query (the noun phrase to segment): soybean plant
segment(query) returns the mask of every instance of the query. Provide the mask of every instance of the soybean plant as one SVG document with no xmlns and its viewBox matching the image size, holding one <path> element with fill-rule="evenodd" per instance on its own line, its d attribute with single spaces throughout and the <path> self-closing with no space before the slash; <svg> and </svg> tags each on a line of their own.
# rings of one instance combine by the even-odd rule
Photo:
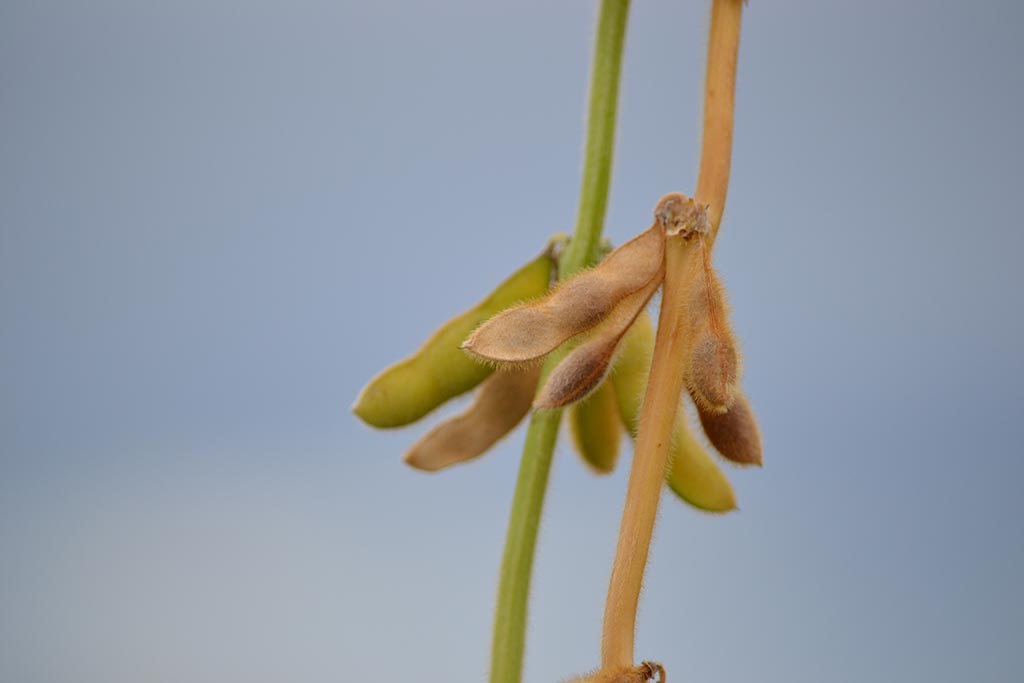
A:
<svg viewBox="0 0 1024 683">
<path fill-rule="evenodd" d="M 730 168 L 736 62 L 743 0 L 713 0 L 701 162 L 695 198 L 673 191 L 656 203 L 652 226 L 602 258 L 601 235 L 610 182 L 620 66 L 629 0 L 602 0 L 593 63 L 584 170 L 577 225 L 571 238 L 554 238 L 542 255 L 511 276 L 481 303 L 442 326 L 414 355 L 385 370 L 368 384 L 353 407 L 357 415 L 374 427 L 391 428 L 413 423 L 444 403 L 481 385 L 468 410 L 439 424 L 411 447 L 404 458 L 408 465 L 431 472 L 470 460 L 485 452 L 530 414 L 530 422 L 514 496 L 500 579 L 492 653 L 491 683 L 518 683 L 521 679 L 530 573 L 551 460 L 563 409 L 567 409 L 573 442 L 585 463 L 597 474 L 614 470 L 623 431 L 636 443 L 605 611 L 600 668 L 577 683 L 665 683 L 665 667 L 651 662 L 634 663 L 633 642 L 637 606 L 663 482 L 683 500 L 702 510 L 723 513 L 736 509 L 736 494 L 709 450 L 738 465 L 761 465 L 762 444 L 754 413 L 742 389 L 742 363 L 724 289 L 712 262 L 712 249 L 724 208 Z M 657 332 L 646 309 L 659 288 L 662 292 Z M 711 448 L 707 448 L 690 424 L 694 413 Z"/>
</svg>

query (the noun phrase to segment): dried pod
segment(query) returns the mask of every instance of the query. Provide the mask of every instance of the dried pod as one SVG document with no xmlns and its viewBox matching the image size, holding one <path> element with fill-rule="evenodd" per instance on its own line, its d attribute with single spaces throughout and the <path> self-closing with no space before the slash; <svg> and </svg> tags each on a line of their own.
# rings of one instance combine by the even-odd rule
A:
<svg viewBox="0 0 1024 683">
<path fill-rule="evenodd" d="M 416 442 L 404 456 L 405 462 L 415 468 L 427 471 L 436 471 L 481 455 L 514 428 L 529 411 L 540 373 L 540 368 L 495 372 L 482 384 L 469 408 L 465 411 L 440 423 Z"/>
<path fill-rule="evenodd" d="M 691 431 L 685 412 L 681 408 L 675 422 L 666 480 L 669 488 L 684 501 L 700 509 L 711 512 L 727 512 L 736 508 L 736 497 L 728 478 Z M 614 386 L 621 418 L 630 434 L 635 438 L 639 428 L 639 415 L 651 365 L 654 331 L 649 315 L 642 313 L 621 342 L 621 350 L 613 367 L 611 382 Z"/>
<path fill-rule="evenodd" d="M 698 257 L 690 260 L 687 264 L 692 273 L 691 286 L 686 307 L 687 388 L 696 403 L 708 412 L 725 412 L 730 408 L 740 391 L 740 358 L 736 338 L 731 328 L 723 289 L 713 268 L 703 239 L 698 237 Z"/>
<path fill-rule="evenodd" d="M 656 680 L 656 683 L 665 683 L 666 677 L 664 667 L 660 664 L 652 662 L 644 662 L 638 667 L 624 667 L 602 670 L 581 678 L 573 679 L 566 683 L 648 683 Z"/>
<path fill-rule="evenodd" d="M 613 471 L 618 457 L 623 429 L 619 416 L 615 389 L 611 382 L 606 382 L 596 391 L 585 399 L 571 406 L 568 413 L 568 419 L 573 443 L 584 461 L 598 474 L 607 474 Z"/>
<path fill-rule="evenodd" d="M 542 299 L 507 310 L 481 325 L 463 344 L 463 348 L 478 357 L 497 362 L 528 362 L 542 357 L 569 339 L 598 325 L 627 297 L 649 286 L 656 278 L 660 280 L 663 266 L 665 235 L 663 228 L 657 222 L 650 229 L 611 252 L 600 264 L 567 280 Z"/>
<path fill-rule="evenodd" d="M 436 331 L 415 354 L 385 369 L 370 381 L 359 395 L 353 408 L 354 413 L 369 425 L 381 428 L 399 427 L 416 421 L 445 402 L 471 389 L 485 379 L 494 369 L 471 359 L 458 348 L 464 338 L 483 321 L 511 305 L 540 296 L 548 291 L 554 264 L 546 252 L 512 275 L 475 307 L 452 319 Z"/>
<path fill-rule="evenodd" d="M 566 356 L 555 368 L 548 377 L 536 399 L 534 407 L 543 410 L 557 409 L 583 399 L 600 386 L 607 374 L 621 336 L 612 329 L 603 334 L 598 334 L 592 339 L 580 345 Z"/>
<path fill-rule="evenodd" d="M 661 279 L 660 274 L 646 287 L 623 299 L 607 319 L 600 324 L 585 341 L 574 349 L 553 369 L 539 393 L 534 405 L 539 409 L 553 409 L 562 407 L 584 398 L 602 383 L 607 375 L 617 348 L 624 336 L 660 285 Z"/>
<path fill-rule="evenodd" d="M 740 465 L 762 465 L 762 442 L 755 416 L 746 398 L 741 393 L 736 398 L 731 408 L 725 413 L 716 413 L 705 410 L 698 406 L 698 410 L 702 427 L 710 442 L 723 457 Z"/>
</svg>

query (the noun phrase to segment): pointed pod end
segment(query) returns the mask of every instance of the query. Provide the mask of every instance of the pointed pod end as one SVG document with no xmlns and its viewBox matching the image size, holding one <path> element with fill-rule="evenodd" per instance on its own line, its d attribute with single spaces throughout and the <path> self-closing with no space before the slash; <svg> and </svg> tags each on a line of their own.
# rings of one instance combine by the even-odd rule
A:
<svg viewBox="0 0 1024 683">
<path fill-rule="evenodd" d="M 482 351 L 475 332 L 471 336 L 464 341 L 458 348 L 475 361 L 493 367 L 498 363 L 505 362 L 500 359 L 493 357 Z"/>
<path fill-rule="evenodd" d="M 721 502 L 721 506 L 716 509 L 707 511 L 719 514 L 726 514 L 738 510 L 738 502 L 732 487 L 730 486 Z"/>
<path fill-rule="evenodd" d="M 488 320 L 476 328 L 458 347 L 476 360 L 489 364 L 500 364 L 518 367 L 532 363 L 544 357 L 552 349 L 542 345 L 538 347 L 529 345 L 538 337 L 529 333 L 530 313 L 521 306 L 512 308 Z"/>
<path fill-rule="evenodd" d="M 437 472 L 443 468 L 443 466 L 438 466 L 436 462 L 432 462 L 430 458 L 425 458 L 418 449 L 414 448 L 404 454 L 403 458 L 403 462 L 414 469 L 424 472 L 433 473 Z"/>
<path fill-rule="evenodd" d="M 563 408 L 568 402 L 564 400 L 564 396 L 559 396 L 558 393 L 552 390 L 552 384 L 550 376 L 535 398 L 531 406 L 533 410 L 548 411 Z"/>
<path fill-rule="evenodd" d="M 477 342 L 478 333 L 483 325 L 480 325 L 475 328 L 461 343 L 458 348 L 461 350 L 472 353 L 473 349 Z"/>
<path fill-rule="evenodd" d="M 554 403 L 552 397 L 543 393 L 535 399 L 531 406 L 532 409 L 538 411 L 545 411 L 556 410 L 564 407 L 566 404 L 558 404 Z"/>
<path fill-rule="evenodd" d="M 592 384 L 584 384 L 573 377 L 566 377 L 566 372 L 558 373 L 561 363 L 549 378 L 534 401 L 532 407 L 536 410 L 551 410 L 562 409 L 583 399 L 592 394 L 600 382 L 600 379 Z"/>
<path fill-rule="evenodd" d="M 739 510 L 735 497 L 731 497 L 730 499 L 718 501 L 714 504 L 704 504 L 691 501 L 687 501 L 691 506 L 704 513 L 716 516 L 723 516 L 732 512 Z"/>
<path fill-rule="evenodd" d="M 588 471 L 595 475 L 604 477 L 613 473 L 615 467 L 599 466 L 592 462 L 584 459 L 584 462 Z"/>
<path fill-rule="evenodd" d="M 726 412 L 717 414 L 706 411 L 698 403 L 698 411 L 702 427 L 710 442 L 723 457 L 740 466 L 763 466 L 763 450 L 761 436 L 753 412 L 747 399 L 740 394 L 730 409 Z"/>
<path fill-rule="evenodd" d="M 363 408 L 358 401 L 352 404 L 350 408 L 351 413 L 365 423 L 372 426 L 371 422 L 368 419 Z"/>
<path fill-rule="evenodd" d="M 759 441 L 746 450 L 738 449 L 727 450 L 726 452 L 721 452 L 722 455 L 736 465 L 743 467 L 759 468 L 763 467 L 763 458 Z"/>
<path fill-rule="evenodd" d="M 391 428 L 403 425 L 394 423 L 397 421 L 388 418 L 386 414 L 380 410 L 375 401 L 368 399 L 367 394 L 368 387 L 363 389 L 350 408 L 351 412 L 363 422 L 369 426 L 380 429 Z"/>
</svg>

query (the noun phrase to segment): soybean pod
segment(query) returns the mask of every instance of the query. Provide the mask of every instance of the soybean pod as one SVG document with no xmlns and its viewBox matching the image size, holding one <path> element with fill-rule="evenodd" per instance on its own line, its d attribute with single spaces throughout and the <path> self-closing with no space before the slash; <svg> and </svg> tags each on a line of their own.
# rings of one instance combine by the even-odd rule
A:
<svg viewBox="0 0 1024 683">
<path fill-rule="evenodd" d="M 736 508 L 736 496 L 729 481 L 713 458 L 691 432 L 685 412 L 680 408 L 675 422 L 666 479 L 669 488 L 683 500 L 697 508 L 712 512 L 727 512 Z M 654 331 L 649 315 L 642 313 L 623 339 L 621 352 L 611 374 L 622 420 L 634 440 L 639 429 L 639 416 L 650 368 L 654 337 Z"/>
<path fill-rule="evenodd" d="M 357 398 L 352 411 L 369 425 L 380 428 L 400 427 L 416 421 L 449 400 L 470 390 L 491 374 L 493 368 L 470 357 L 459 348 L 464 339 L 483 322 L 511 306 L 542 296 L 548 291 L 552 276 L 553 262 L 549 250 L 516 272 L 501 284 L 486 298 L 474 307 L 449 321 L 435 332 L 415 354 L 385 369 L 370 381 Z"/>
<path fill-rule="evenodd" d="M 617 461 L 623 429 L 618 410 L 614 387 L 611 382 L 606 382 L 585 399 L 570 406 L 567 417 L 574 446 L 584 461 L 598 474 L 607 474 L 613 471 Z"/>
<path fill-rule="evenodd" d="M 414 468 L 433 472 L 480 456 L 511 431 L 528 414 L 540 375 L 540 366 L 531 368 L 495 372 L 483 382 L 477 391 L 473 403 L 463 412 L 440 423 L 413 445 L 404 457 L 405 462 Z"/>
</svg>

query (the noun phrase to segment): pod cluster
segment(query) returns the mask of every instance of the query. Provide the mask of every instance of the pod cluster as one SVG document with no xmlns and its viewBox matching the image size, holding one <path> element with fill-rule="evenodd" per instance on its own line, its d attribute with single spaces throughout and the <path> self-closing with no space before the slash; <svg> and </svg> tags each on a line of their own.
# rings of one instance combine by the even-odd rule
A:
<svg viewBox="0 0 1024 683">
<path fill-rule="evenodd" d="M 685 289 L 680 301 L 668 302 L 680 308 L 685 385 L 708 440 L 723 457 L 744 466 L 762 463 L 761 439 L 751 408 L 741 389 L 741 364 L 737 341 L 731 327 L 724 290 L 712 265 L 705 235 L 710 231 L 706 209 L 681 193 L 664 196 L 656 208 L 653 226 L 613 251 L 597 265 L 556 286 L 549 294 L 503 312 L 478 327 L 462 346 L 467 352 L 499 366 L 525 366 L 561 348 L 566 352 L 541 387 L 533 404 L 536 409 L 570 408 L 569 419 L 574 441 L 584 460 L 599 472 L 612 471 L 618 454 L 619 432 L 615 413 L 626 431 L 635 438 L 655 337 L 645 308 L 664 280 L 666 243 L 669 239 L 682 240 Z M 727 479 L 690 428 L 686 410 L 681 406 L 677 417 L 667 479 L 672 490 L 692 504 L 705 510 L 721 512 L 735 508 L 735 497 Z"/>
<path fill-rule="evenodd" d="M 616 465 L 623 431 L 635 439 L 654 346 L 654 329 L 646 308 L 664 280 L 667 239 L 679 239 L 685 246 L 685 292 L 680 305 L 686 388 L 708 441 L 727 460 L 746 465 L 761 463 L 761 442 L 754 415 L 740 387 L 741 362 L 722 287 L 712 265 L 704 237 L 708 231 L 706 209 L 676 192 L 659 201 L 652 227 L 606 255 L 599 264 L 551 287 L 559 250 L 566 238 L 554 238 L 545 252 L 512 275 L 479 304 L 443 325 L 416 353 L 384 370 L 362 390 L 353 411 L 372 427 L 391 428 L 413 423 L 454 397 L 478 388 L 467 410 L 441 422 L 408 449 L 404 461 L 421 470 L 434 471 L 478 457 L 517 426 L 530 411 L 566 408 L 573 443 L 585 462 L 597 473 L 610 473 Z M 681 401 L 676 420 L 665 482 L 678 496 L 699 509 L 724 513 L 737 507 L 730 482 L 691 427 L 688 412 Z M 561 358 L 541 385 L 540 361 L 557 350 Z"/>
</svg>

